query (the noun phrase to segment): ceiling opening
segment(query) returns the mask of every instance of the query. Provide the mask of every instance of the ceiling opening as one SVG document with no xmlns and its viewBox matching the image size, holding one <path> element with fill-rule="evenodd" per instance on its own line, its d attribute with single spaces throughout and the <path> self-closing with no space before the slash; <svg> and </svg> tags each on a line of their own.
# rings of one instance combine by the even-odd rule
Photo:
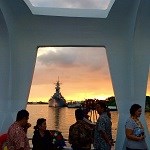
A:
<svg viewBox="0 0 150 150">
<path fill-rule="evenodd" d="M 60 16 L 73 17 L 81 17 L 100 18 L 106 18 L 108 15 L 111 8 L 115 1 L 115 0 L 76 0 L 58 0 L 60 1 L 52 0 L 24 0 L 24 1 L 28 6 L 33 14 L 40 15 Z"/>
</svg>

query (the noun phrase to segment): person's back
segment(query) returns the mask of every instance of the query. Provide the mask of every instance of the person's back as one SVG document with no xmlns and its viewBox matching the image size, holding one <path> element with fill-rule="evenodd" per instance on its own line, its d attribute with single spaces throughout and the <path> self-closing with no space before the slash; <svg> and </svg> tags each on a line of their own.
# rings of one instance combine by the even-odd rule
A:
<svg viewBox="0 0 150 150">
<path fill-rule="evenodd" d="M 77 122 L 74 124 L 70 126 L 69 133 L 69 142 L 72 146 L 73 150 L 89 150 L 91 149 L 92 137 L 92 131 L 90 127 L 83 119 L 83 117 L 82 110 L 78 109 L 75 112 Z"/>
</svg>

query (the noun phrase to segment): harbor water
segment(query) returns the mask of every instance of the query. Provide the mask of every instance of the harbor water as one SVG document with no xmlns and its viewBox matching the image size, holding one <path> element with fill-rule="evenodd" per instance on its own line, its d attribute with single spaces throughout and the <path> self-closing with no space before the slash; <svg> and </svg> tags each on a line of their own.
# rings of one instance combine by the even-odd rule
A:
<svg viewBox="0 0 150 150">
<path fill-rule="evenodd" d="M 29 128 L 28 133 L 28 137 L 32 137 L 33 135 L 34 130 L 33 128 L 36 124 L 37 119 L 40 118 L 45 118 L 47 121 L 47 129 L 52 130 L 57 130 L 61 131 L 65 139 L 68 139 L 68 133 L 70 125 L 72 125 L 75 121 L 75 115 L 74 117 L 75 108 L 66 108 L 68 107 L 60 108 L 48 107 L 48 104 L 40 105 L 42 104 L 37 104 L 33 105 L 27 105 L 27 110 L 28 110 L 30 114 L 29 118 L 29 122 L 33 125 Z M 117 129 L 118 115 L 117 111 L 113 111 L 111 112 L 112 120 L 112 130 L 113 138 L 115 141 L 116 137 Z M 150 112 L 146 112 L 146 119 L 149 130 L 150 132 Z"/>
</svg>

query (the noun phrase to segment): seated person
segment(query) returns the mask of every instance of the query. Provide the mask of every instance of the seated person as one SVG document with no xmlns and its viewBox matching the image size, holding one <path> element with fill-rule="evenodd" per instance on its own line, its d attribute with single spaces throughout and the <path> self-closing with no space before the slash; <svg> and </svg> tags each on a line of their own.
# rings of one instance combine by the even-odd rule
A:
<svg viewBox="0 0 150 150">
<path fill-rule="evenodd" d="M 37 123 L 35 127 L 33 128 L 35 129 L 34 134 L 32 139 L 33 149 L 31 150 L 54 150 L 55 148 L 53 143 L 52 142 L 52 138 L 51 134 L 49 130 L 46 130 L 46 119 L 42 118 L 41 118 L 37 120 Z"/>
</svg>

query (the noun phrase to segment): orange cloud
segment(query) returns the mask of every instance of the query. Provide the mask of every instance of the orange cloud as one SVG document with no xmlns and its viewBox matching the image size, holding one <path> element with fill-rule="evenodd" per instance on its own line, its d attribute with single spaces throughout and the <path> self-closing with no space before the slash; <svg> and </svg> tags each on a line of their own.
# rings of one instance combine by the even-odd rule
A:
<svg viewBox="0 0 150 150">
<path fill-rule="evenodd" d="M 63 96 L 64 96 L 66 100 L 83 100 L 87 98 L 106 98 L 114 95 L 108 65 L 105 49 L 99 47 L 95 48 L 91 47 L 66 47 L 68 48 L 60 47 L 55 47 L 57 48 L 51 47 L 53 48 L 48 48 L 40 49 L 38 55 L 34 73 L 33 80 L 30 92 L 29 101 L 48 101 L 55 91 L 55 84 L 57 80 L 59 75 L 60 82 L 62 82 L 61 88 L 61 92 Z M 149 77 L 147 89 L 147 94 L 150 95 L 149 91 L 150 87 L 150 75 Z"/>
</svg>

